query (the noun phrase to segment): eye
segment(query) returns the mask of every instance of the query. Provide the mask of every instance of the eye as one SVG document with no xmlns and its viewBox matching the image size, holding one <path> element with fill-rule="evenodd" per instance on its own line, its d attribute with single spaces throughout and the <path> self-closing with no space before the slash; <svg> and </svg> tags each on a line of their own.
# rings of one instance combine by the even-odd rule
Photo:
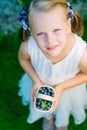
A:
<svg viewBox="0 0 87 130">
<path fill-rule="evenodd" d="M 60 31 L 62 29 L 55 29 L 54 32 Z"/>
<path fill-rule="evenodd" d="M 37 33 L 37 36 L 43 35 L 45 33 L 43 32 L 39 32 L 41 33 Z"/>
</svg>

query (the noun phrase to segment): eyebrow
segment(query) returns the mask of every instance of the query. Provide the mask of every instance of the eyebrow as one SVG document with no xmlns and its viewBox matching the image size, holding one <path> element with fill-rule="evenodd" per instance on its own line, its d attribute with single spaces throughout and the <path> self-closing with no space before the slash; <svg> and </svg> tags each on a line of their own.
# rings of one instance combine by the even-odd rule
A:
<svg viewBox="0 0 87 130">
<path fill-rule="evenodd" d="M 37 35 L 40 35 L 44 33 L 45 32 L 41 32 L 37 33 Z"/>
<path fill-rule="evenodd" d="M 59 28 L 55 29 L 54 30 L 54 31 L 58 31 L 62 29 L 57 29 Z"/>
<path fill-rule="evenodd" d="M 60 31 L 62 29 L 59 28 L 57 28 L 52 31 Z M 40 32 L 35 34 L 37 35 L 37 36 L 42 34 L 46 32 Z"/>
</svg>

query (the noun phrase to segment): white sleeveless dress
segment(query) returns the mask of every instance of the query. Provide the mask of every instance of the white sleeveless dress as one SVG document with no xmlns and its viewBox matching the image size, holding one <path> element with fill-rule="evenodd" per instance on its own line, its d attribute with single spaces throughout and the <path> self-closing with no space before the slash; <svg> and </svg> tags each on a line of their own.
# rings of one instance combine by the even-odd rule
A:
<svg viewBox="0 0 87 130">
<path fill-rule="evenodd" d="M 19 89 L 18 95 L 22 97 L 22 101 L 23 105 L 29 105 L 29 115 L 27 119 L 28 124 L 29 123 L 32 123 L 41 118 L 44 117 L 48 119 L 50 119 L 54 114 L 55 116 L 55 124 L 57 127 L 60 126 L 64 126 L 68 125 L 69 121 L 69 117 L 71 114 L 74 118 L 75 123 L 78 124 L 82 123 L 85 119 L 86 118 L 85 109 L 87 106 L 87 95 L 86 84 L 83 84 L 79 86 L 65 90 L 66 91 L 63 91 L 60 101 L 54 113 L 50 114 L 47 113 L 45 114 L 41 112 L 36 111 L 32 106 L 30 100 L 30 93 L 33 83 L 29 76 L 25 73 L 19 82 L 20 91 Z M 74 33 L 75 39 L 75 43 L 71 51 L 69 54 L 67 54 L 69 55 L 59 62 L 53 65 L 51 61 L 47 59 L 46 58 L 38 47 L 35 41 L 32 36 L 29 38 L 28 45 L 29 55 L 31 59 L 32 64 L 36 72 L 44 84 L 52 85 L 54 86 L 63 82 L 73 77 L 80 71 L 78 67 L 78 65 L 79 63 L 85 47 L 86 47 L 86 42 L 81 39 L 80 37 L 75 34 Z"/>
</svg>

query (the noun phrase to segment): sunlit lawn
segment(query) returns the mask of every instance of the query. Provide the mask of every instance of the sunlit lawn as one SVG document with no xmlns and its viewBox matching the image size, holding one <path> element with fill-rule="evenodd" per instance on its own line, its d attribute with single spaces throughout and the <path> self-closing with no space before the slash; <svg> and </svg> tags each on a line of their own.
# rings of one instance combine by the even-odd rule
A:
<svg viewBox="0 0 87 130">
<path fill-rule="evenodd" d="M 41 120 L 37 121 L 37 122 L 32 124 L 28 124 L 26 121 L 28 114 L 28 107 L 26 107 L 22 106 L 21 100 L 18 96 L 17 93 L 19 88 L 18 87 L 18 82 L 21 77 L 21 76 L 23 73 L 23 71 L 20 66 L 18 62 L 17 55 L 18 49 L 20 45 L 20 41 L 18 38 L 18 37 L 17 33 L 12 35 L 6 36 L 2 36 L 4 35 L 0 34 L 0 130 L 41 130 Z M 75 125 L 73 122 L 73 118 L 71 117 L 70 116 L 70 121 L 69 130 L 87 130 L 87 118 L 86 120 L 83 124 L 79 125 Z M 87 42 L 87 26 L 85 26 L 85 29 L 84 38 Z"/>
</svg>

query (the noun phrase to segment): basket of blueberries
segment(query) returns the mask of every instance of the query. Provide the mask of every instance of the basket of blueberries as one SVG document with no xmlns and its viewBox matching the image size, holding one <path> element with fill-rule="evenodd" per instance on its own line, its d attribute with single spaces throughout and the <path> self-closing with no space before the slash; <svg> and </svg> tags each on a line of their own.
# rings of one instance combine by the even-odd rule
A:
<svg viewBox="0 0 87 130">
<path fill-rule="evenodd" d="M 43 85 L 37 90 L 35 99 L 34 104 L 34 108 L 39 111 L 43 112 L 47 112 L 52 108 L 54 100 L 55 90 L 53 87 L 47 85 Z"/>
</svg>

